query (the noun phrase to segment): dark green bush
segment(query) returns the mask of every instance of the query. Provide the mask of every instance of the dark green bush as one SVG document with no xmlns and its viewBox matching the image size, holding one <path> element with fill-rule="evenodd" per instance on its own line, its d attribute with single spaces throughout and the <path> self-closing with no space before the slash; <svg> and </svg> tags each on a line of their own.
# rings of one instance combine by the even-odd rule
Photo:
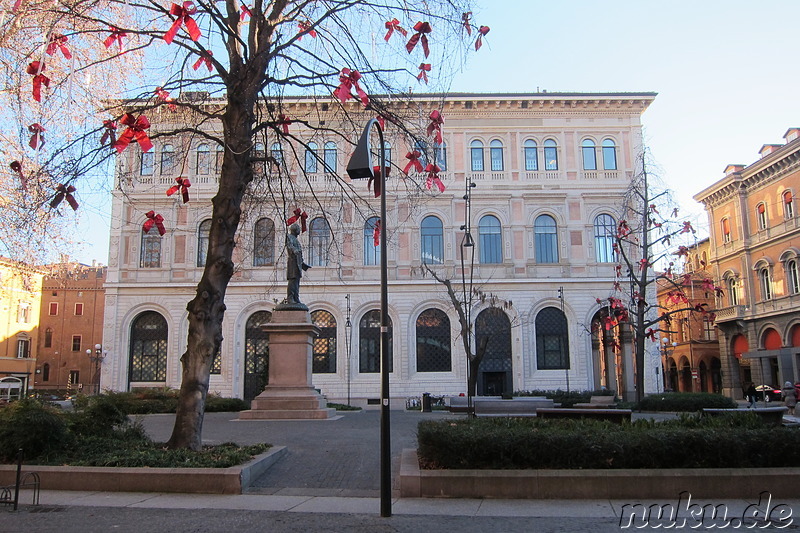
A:
<svg viewBox="0 0 800 533">
<path fill-rule="evenodd" d="M 741 416 L 702 418 L 692 417 L 660 422 L 641 420 L 621 425 L 589 420 L 499 419 L 481 419 L 450 421 L 422 421 L 418 426 L 419 461 L 424 468 L 473 469 L 544 469 L 697 468 L 800 467 L 800 432 L 793 428 L 765 426 L 756 415 L 746 413 Z"/>
<path fill-rule="evenodd" d="M 206 400 L 205 409 L 206 412 L 236 412 L 248 409 L 248 404 L 244 400 L 237 398 L 225 398 L 214 395 L 208 395 Z"/>
<path fill-rule="evenodd" d="M 64 414 L 51 406 L 33 399 L 23 399 L 12 403 L 0 410 L 0 462 L 12 462 L 16 457 L 19 448 L 22 448 L 26 459 L 49 455 L 56 451 L 70 446 L 74 438 L 68 429 Z"/>
<path fill-rule="evenodd" d="M 589 403 L 591 396 L 615 396 L 614 391 L 606 390 L 584 391 L 578 391 L 572 390 L 568 392 L 560 389 L 556 390 L 544 390 L 518 391 L 514 393 L 514 396 L 543 396 L 551 399 L 562 407 L 572 407 L 577 403 Z"/>
<path fill-rule="evenodd" d="M 662 393 L 660 394 L 653 394 L 645 396 L 639 403 L 637 408 L 642 411 L 662 411 L 685 412 L 696 412 L 706 408 L 737 408 L 736 402 L 730 398 L 718 394 L 708 393 Z"/>
<path fill-rule="evenodd" d="M 85 400 L 78 403 L 73 411 L 67 415 L 70 430 L 76 435 L 85 436 L 109 436 L 119 429 L 128 424 L 127 414 L 120 409 L 120 403 L 113 398 L 106 395 L 98 395 L 84 398 Z"/>
</svg>

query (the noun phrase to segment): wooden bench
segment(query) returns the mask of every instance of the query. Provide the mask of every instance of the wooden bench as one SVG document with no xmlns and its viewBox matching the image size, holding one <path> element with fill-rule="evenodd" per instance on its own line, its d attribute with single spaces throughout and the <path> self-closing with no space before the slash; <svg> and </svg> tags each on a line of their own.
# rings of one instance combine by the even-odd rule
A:
<svg viewBox="0 0 800 533">
<path fill-rule="evenodd" d="M 766 423 L 772 425 L 781 425 L 783 421 L 783 417 L 788 411 L 788 407 L 771 407 L 748 409 L 722 408 L 702 408 L 702 416 L 730 416 L 745 415 L 748 413 L 753 413 L 760 417 Z"/>
<path fill-rule="evenodd" d="M 631 422 L 632 411 L 629 409 L 608 409 L 592 408 L 588 409 L 572 408 L 538 408 L 536 411 L 536 416 L 542 418 L 585 418 L 608 421 L 620 424 L 626 421 Z"/>
<path fill-rule="evenodd" d="M 602 396 L 591 396 L 590 402 L 586 403 L 578 403 L 574 405 L 575 408 L 592 409 L 611 409 L 615 408 L 615 397 L 610 395 L 606 395 Z"/>
</svg>

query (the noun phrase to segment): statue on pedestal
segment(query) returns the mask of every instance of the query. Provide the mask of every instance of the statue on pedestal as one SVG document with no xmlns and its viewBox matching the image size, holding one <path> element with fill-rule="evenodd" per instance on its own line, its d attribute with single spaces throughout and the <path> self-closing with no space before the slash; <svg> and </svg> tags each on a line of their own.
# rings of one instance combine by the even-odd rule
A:
<svg viewBox="0 0 800 533">
<path fill-rule="evenodd" d="M 303 256 L 302 247 L 299 241 L 300 227 L 297 223 L 293 223 L 289 228 L 289 232 L 286 237 L 287 265 L 287 299 L 276 307 L 277 310 L 285 309 L 294 310 L 308 310 L 307 306 L 301 303 L 299 296 L 299 289 L 302 272 L 311 268 L 303 261 Z"/>
</svg>

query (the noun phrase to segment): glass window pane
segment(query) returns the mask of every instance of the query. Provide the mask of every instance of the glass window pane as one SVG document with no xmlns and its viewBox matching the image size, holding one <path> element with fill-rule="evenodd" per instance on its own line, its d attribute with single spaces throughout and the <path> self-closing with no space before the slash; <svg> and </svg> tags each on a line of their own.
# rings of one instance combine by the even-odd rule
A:
<svg viewBox="0 0 800 533">
<path fill-rule="evenodd" d="M 140 155 L 140 175 L 145 176 L 149 176 L 154 174 L 154 155 L 152 150 L 148 152 L 142 152 Z"/>
<path fill-rule="evenodd" d="M 335 143 L 330 141 L 325 143 L 324 152 L 324 157 L 325 171 L 331 173 L 337 172 L 337 147 Z"/>
<path fill-rule="evenodd" d="M 450 321 L 445 313 L 437 309 L 428 309 L 420 314 L 416 322 L 417 372 L 450 372 L 452 368 L 451 355 Z"/>
<path fill-rule="evenodd" d="M 540 215 L 536 220 L 534 225 L 535 241 L 535 255 L 537 263 L 558 263 L 558 253 L 557 230 L 556 223 L 554 219 L 548 215 Z"/>
<path fill-rule="evenodd" d="M 485 264 L 499 264 L 503 262 L 502 245 L 502 234 L 500 221 L 495 217 L 491 215 L 487 215 L 482 217 L 479 223 L 479 233 L 480 263 Z"/>
<path fill-rule="evenodd" d="M 536 333 L 537 369 L 569 369 L 569 346 L 567 321 L 563 312 L 556 307 L 548 307 L 543 309 L 537 314 L 535 322 Z"/>
<path fill-rule="evenodd" d="M 603 158 L 604 170 L 617 170 L 616 147 L 613 140 L 609 139 L 603 140 Z"/>
<path fill-rule="evenodd" d="M 161 237 L 158 232 L 157 228 L 154 226 L 146 233 L 142 232 L 140 267 L 145 268 L 160 268 Z"/>
<path fill-rule="evenodd" d="M 375 245 L 375 241 L 374 236 L 376 223 L 379 221 L 378 217 L 372 217 L 366 221 L 364 227 L 364 237 L 363 241 L 364 247 L 364 265 L 371 266 L 379 265 L 381 260 L 380 257 L 380 245 Z"/>
<path fill-rule="evenodd" d="M 501 141 L 497 140 L 492 140 L 490 144 L 490 148 L 491 168 L 492 171 L 500 171 L 504 170 L 503 157 L 503 150 Z"/>
<path fill-rule="evenodd" d="M 202 144 L 197 147 L 196 154 L 196 173 L 199 175 L 209 175 L 211 172 L 211 168 L 210 153 L 208 145 Z"/>
<path fill-rule="evenodd" d="M 482 172 L 485 170 L 484 163 L 483 149 L 483 145 L 480 141 L 474 140 L 476 141 L 472 141 L 470 149 L 471 159 L 471 171 Z"/>
<path fill-rule="evenodd" d="M 198 230 L 198 239 L 197 262 L 197 267 L 204 267 L 205 265 L 208 252 L 211 226 L 211 220 L 206 220 L 200 223 Z"/>
<path fill-rule="evenodd" d="M 317 171 L 318 156 L 317 151 L 317 145 L 312 142 L 308 144 L 305 154 L 305 162 L 304 169 L 306 173 L 316 173 Z"/>
<path fill-rule="evenodd" d="M 330 313 L 323 310 L 311 312 L 311 317 L 313 324 L 319 328 L 320 332 L 313 342 L 312 373 L 336 373 L 337 324 L 334 316 Z"/>
<path fill-rule="evenodd" d="M 558 170 L 558 165 L 557 146 L 554 140 L 546 140 L 544 144 L 545 170 Z"/>
<path fill-rule="evenodd" d="M 607 214 L 602 214 L 596 217 L 594 224 L 595 251 L 596 255 L 596 261 L 601 263 L 616 262 L 616 257 L 613 248 L 616 225 L 614 218 Z"/>
<path fill-rule="evenodd" d="M 590 140 L 584 140 L 582 144 L 583 170 L 597 170 L 595 144 Z"/>
<path fill-rule="evenodd" d="M 426 264 L 443 264 L 443 226 L 441 220 L 434 216 L 428 216 L 423 219 L 421 226 L 421 261 Z"/>
<path fill-rule="evenodd" d="M 167 353 L 167 336 L 168 332 L 166 320 L 159 313 L 152 311 L 147 311 L 138 316 L 131 325 L 131 342 L 129 356 L 129 382 L 139 382 L 166 381 Z"/>
<path fill-rule="evenodd" d="M 436 164 L 443 171 L 447 171 L 447 151 L 446 144 L 442 143 L 441 145 L 434 145 L 434 153 Z"/>
<path fill-rule="evenodd" d="M 538 171 L 538 161 L 537 146 L 535 142 L 531 140 L 527 140 L 524 145 L 525 167 L 525 171 Z"/>
<path fill-rule="evenodd" d="M 362 318 L 359 324 L 359 373 L 378 373 L 380 370 L 380 310 L 373 310 L 366 313 Z M 387 317 L 388 335 L 388 352 L 389 366 L 388 371 L 392 372 L 393 363 L 392 346 L 392 322 L 390 317 Z"/>
<path fill-rule="evenodd" d="M 262 218 L 256 222 L 254 230 L 254 239 L 253 266 L 262 266 L 269 265 L 274 263 L 275 236 L 274 222 L 267 218 Z"/>
<path fill-rule="evenodd" d="M 319 217 L 312 220 L 309 226 L 309 266 L 327 266 L 329 261 L 328 251 L 330 246 L 330 241 L 331 233 L 329 225 L 324 218 Z"/>
<path fill-rule="evenodd" d="M 161 156 L 161 169 L 160 171 L 161 175 L 170 175 L 176 172 L 175 168 L 177 161 L 173 146 L 171 145 L 164 145 L 162 149 Z"/>
</svg>

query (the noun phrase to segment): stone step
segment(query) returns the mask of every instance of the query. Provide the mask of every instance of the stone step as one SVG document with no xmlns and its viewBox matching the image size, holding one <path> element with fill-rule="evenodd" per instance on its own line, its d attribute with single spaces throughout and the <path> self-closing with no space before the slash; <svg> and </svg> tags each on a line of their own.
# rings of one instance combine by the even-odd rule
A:
<svg viewBox="0 0 800 533">
<path fill-rule="evenodd" d="M 274 410 L 266 409 L 259 409 L 244 411 L 240 411 L 239 416 L 239 420 L 261 420 L 270 419 L 277 420 L 306 419 L 326 419 L 334 417 L 337 410 L 330 408 L 323 409 Z"/>
</svg>

